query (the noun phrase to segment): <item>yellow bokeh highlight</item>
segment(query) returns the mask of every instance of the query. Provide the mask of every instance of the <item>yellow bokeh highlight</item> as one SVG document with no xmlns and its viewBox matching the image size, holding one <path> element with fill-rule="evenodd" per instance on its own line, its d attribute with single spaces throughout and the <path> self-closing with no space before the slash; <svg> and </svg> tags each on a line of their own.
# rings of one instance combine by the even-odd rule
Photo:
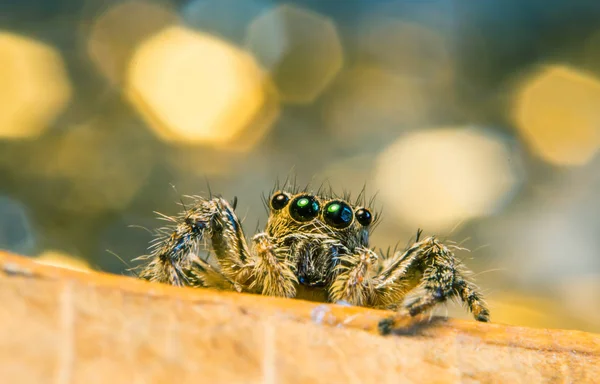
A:
<svg viewBox="0 0 600 384">
<path fill-rule="evenodd" d="M 320 14 L 288 4 L 284 4 L 273 8 L 262 14 L 254 20 L 249 27 L 246 39 L 246 46 L 270 72 L 272 76 L 283 101 L 295 104 L 305 104 L 313 102 L 328 86 L 343 66 L 343 52 L 338 32 L 332 20 Z"/>
<path fill-rule="evenodd" d="M 466 220 L 491 214 L 513 189 L 518 181 L 512 165 L 514 161 L 506 146 L 500 141 L 473 129 L 462 128 L 417 131 L 404 135 L 386 149 L 377 160 L 375 180 L 383 205 L 408 229 L 421 228 L 438 233 L 449 231 Z"/>
<path fill-rule="evenodd" d="M 63 252 L 54 250 L 47 250 L 33 259 L 39 263 L 56 267 L 68 269 L 85 272 L 89 272 L 93 270 L 85 259 L 77 258 Z"/>
<path fill-rule="evenodd" d="M 265 108 L 278 111 L 278 103 L 272 101 L 274 96 L 269 91 L 269 80 L 251 56 L 243 51 L 215 37 L 180 27 L 171 27 L 161 31 L 142 43 L 136 51 L 130 63 L 126 91 L 130 100 L 161 139 L 171 142 L 202 144 L 224 147 L 236 144 L 242 135 L 251 135 L 245 130 L 254 129 L 257 118 L 261 123 L 254 133 L 264 134 L 275 119 L 276 112 L 268 114 L 271 118 L 264 122 Z M 250 137 L 245 143 L 256 142 L 257 137 Z"/>
<path fill-rule="evenodd" d="M 553 164 L 571 166 L 587 164 L 594 156 L 600 146 L 600 79 L 569 67 L 556 65 L 548 67 L 525 79 L 517 91 L 514 103 L 514 117 L 518 130 L 532 150 L 543 159 Z"/>
<path fill-rule="evenodd" d="M 121 84 L 124 79 L 131 56 L 138 45 L 143 41 L 165 27 L 177 24 L 179 20 L 174 12 L 161 5 L 144 1 L 125 1 L 110 7 L 95 20 L 90 29 L 87 44 L 87 53 L 101 73 L 114 84 Z M 131 18 L 135 14 L 135 19 Z"/>
<path fill-rule="evenodd" d="M 4 32 L 0 32 L 0 139 L 33 139 L 42 134 L 64 110 L 70 101 L 72 91 L 62 58 L 56 49 L 35 40 L 19 35 Z"/>
</svg>

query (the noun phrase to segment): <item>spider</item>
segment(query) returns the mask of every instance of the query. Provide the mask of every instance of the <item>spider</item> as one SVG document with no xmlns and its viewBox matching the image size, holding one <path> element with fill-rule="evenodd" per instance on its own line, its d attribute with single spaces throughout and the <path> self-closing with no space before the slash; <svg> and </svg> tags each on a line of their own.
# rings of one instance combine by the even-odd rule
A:
<svg viewBox="0 0 600 384">
<path fill-rule="evenodd" d="M 290 191 L 277 190 L 265 201 L 269 214 L 266 230 L 253 236 L 248 244 L 241 223 L 235 212 L 237 197 L 231 204 L 222 197 L 191 196 L 193 203 L 176 217 L 160 215 L 171 224 L 158 230 L 158 235 L 149 249 L 150 253 L 139 258 L 144 260 L 139 276 L 144 279 L 179 286 L 205 287 L 324 302 L 345 302 L 352 305 L 396 310 L 398 318 L 407 314 L 413 316 L 420 314 L 449 299 L 458 298 L 465 304 L 477 321 L 489 322 L 489 311 L 477 286 L 467 278 L 469 273 L 452 251 L 434 236 L 420 239 L 421 231 L 417 232 L 416 242 L 403 251 L 377 253 L 369 247 L 369 236 L 378 218 L 364 203 L 364 194 L 353 204 L 332 194 L 312 193 L 294 188 Z M 380 333 L 390 333 L 395 320 L 394 316 L 379 322 Z M 417 291 L 418 296 L 404 304 L 407 293 Z M 198 255 L 207 249 L 215 263 Z"/>
</svg>

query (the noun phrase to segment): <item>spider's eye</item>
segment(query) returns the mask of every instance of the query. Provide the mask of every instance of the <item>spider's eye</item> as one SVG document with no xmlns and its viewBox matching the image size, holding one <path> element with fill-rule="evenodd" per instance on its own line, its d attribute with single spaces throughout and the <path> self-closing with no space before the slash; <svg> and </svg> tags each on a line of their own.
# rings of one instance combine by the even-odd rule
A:
<svg viewBox="0 0 600 384">
<path fill-rule="evenodd" d="M 331 226 L 339 229 L 348 227 L 352 223 L 354 214 L 350 206 L 342 201 L 332 201 L 325 206 L 324 210 L 323 215 L 325 222 Z"/>
<path fill-rule="evenodd" d="M 290 209 L 290 214 L 293 219 L 300 222 L 306 222 L 311 220 L 315 218 L 318 214 L 320 209 L 319 204 L 315 197 L 307 195 L 297 197 L 291 202 Z"/>
<path fill-rule="evenodd" d="M 364 208 L 361 208 L 357 210 L 355 215 L 359 223 L 364 226 L 368 226 L 372 221 L 373 217 L 370 211 Z"/>
<path fill-rule="evenodd" d="M 274 210 L 280 210 L 286 206 L 289 201 L 289 197 L 285 194 L 283 193 L 279 193 L 275 195 L 274 195 L 271 200 L 271 205 Z"/>
</svg>

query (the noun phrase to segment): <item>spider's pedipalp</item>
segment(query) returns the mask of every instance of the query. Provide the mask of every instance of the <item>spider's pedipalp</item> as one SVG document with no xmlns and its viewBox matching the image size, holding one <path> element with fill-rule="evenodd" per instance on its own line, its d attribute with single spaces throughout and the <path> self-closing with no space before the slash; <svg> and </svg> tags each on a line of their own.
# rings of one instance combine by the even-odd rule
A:
<svg viewBox="0 0 600 384">
<path fill-rule="evenodd" d="M 285 297 L 294 297 L 296 292 L 297 279 L 294 271 L 295 267 L 288 256 L 289 252 L 289 248 L 276 245 L 273 240 L 265 233 L 259 233 L 253 237 L 253 249 L 251 265 L 254 278 L 249 284 L 249 289 L 253 291 L 257 291 L 263 295 Z"/>
<path fill-rule="evenodd" d="M 378 257 L 372 250 L 365 248 L 356 248 L 353 254 L 344 255 L 339 257 L 339 263 L 335 266 L 334 271 L 335 279 L 329 289 L 329 298 L 331 302 L 345 301 L 355 305 L 365 306 L 366 305 L 373 305 L 374 291 L 374 287 L 373 282 L 369 280 L 369 273 L 372 266 L 376 264 Z"/>
</svg>

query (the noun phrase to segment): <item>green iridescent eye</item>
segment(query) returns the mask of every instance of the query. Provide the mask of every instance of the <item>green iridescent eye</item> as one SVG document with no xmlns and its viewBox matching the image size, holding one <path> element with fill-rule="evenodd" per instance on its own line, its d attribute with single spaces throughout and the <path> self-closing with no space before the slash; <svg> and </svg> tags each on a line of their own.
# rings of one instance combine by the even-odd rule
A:
<svg viewBox="0 0 600 384">
<path fill-rule="evenodd" d="M 350 226 L 353 220 L 354 214 L 350 206 L 346 203 L 342 201 L 332 201 L 325 206 L 325 210 L 323 214 L 324 221 L 331 226 L 339 229 L 344 228 Z"/>
<path fill-rule="evenodd" d="M 293 219 L 300 222 L 306 222 L 312 220 L 319 215 L 320 208 L 319 204 L 315 197 L 310 195 L 305 195 L 297 197 L 291 202 L 290 207 L 290 214 Z"/>
</svg>

